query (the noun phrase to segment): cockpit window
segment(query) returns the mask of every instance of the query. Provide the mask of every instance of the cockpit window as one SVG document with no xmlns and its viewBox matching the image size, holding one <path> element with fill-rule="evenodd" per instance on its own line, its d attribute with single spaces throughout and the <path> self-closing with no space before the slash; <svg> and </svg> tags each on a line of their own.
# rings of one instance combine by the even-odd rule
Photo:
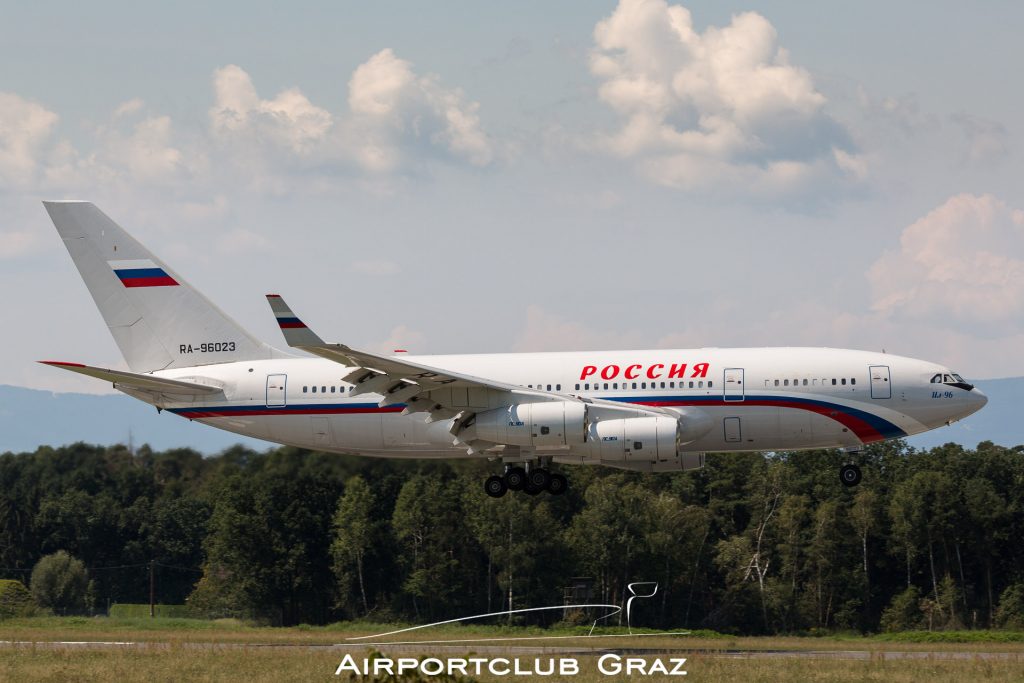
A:
<svg viewBox="0 0 1024 683">
<path fill-rule="evenodd" d="M 940 373 L 932 376 L 929 383 L 940 383 L 970 391 L 975 388 L 958 374 L 954 373 Z"/>
</svg>

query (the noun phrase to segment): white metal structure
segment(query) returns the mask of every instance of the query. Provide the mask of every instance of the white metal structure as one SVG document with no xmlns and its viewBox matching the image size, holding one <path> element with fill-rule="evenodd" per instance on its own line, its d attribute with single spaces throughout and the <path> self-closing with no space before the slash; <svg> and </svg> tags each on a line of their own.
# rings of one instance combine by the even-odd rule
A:
<svg viewBox="0 0 1024 683">
<path fill-rule="evenodd" d="M 280 351 L 253 337 L 89 202 L 44 202 L 47 209 L 123 355 L 131 372 L 53 361 L 47 364 L 110 381 L 116 389 L 171 413 L 240 434 L 323 451 L 386 457 L 488 457 L 505 463 L 505 475 L 490 477 L 485 487 L 492 496 L 503 495 L 508 488 L 562 493 L 566 477 L 549 471 L 550 463 L 595 464 L 641 471 L 676 471 L 702 467 L 705 452 L 839 448 L 851 451 L 872 442 L 911 435 L 945 425 L 978 411 L 988 400 L 982 393 L 942 365 L 883 353 L 823 348 L 717 348 L 623 351 L 419 356 L 384 356 L 324 342 L 301 321 L 277 294 L 267 298 L 289 346 L 314 355 L 306 358 Z M 860 470 L 849 464 L 840 471 L 844 484 L 859 483 Z"/>
</svg>

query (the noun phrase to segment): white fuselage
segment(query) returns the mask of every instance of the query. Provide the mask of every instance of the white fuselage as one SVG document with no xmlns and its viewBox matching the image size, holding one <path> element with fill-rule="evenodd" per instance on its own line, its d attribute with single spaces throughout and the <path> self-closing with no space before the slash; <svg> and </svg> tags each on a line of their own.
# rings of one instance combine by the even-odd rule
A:
<svg viewBox="0 0 1024 683">
<path fill-rule="evenodd" d="M 863 444 L 916 434 L 961 419 L 981 408 L 987 400 L 977 389 L 934 382 L 936 375 L 949 377 L 950 370 L 934 363 L 881 353 L 823 348 L 680 349 L 676 350 L 409 356 L 408 360 L 477 377 L 564 394 L 667 409 L 679 414 L 682 422 L 704 425 L 697 436 L 683 445 L 685 452 L 790 450 L 816 448 L 857 448 Z M 450 420 L 427 423 L 422 413 L 402 415 L 402 405 L 379 407 L 380 395 L 351 395 L 353 386 L 341 380 L 350 369 L 320 358 L 291 358 L 207 365 L 153 373 L 166 378 L 195 378 L 224 388 L 218 398 L 160 405 L 174 413 L 226 430 L 266 440 L 323 451 L 390 457 L 466 457 L 466 448 L 453 444 Z M 587 454 L 565 445 L 549 453 L 556 461 L 574 463 L 596 462 Z"/>
</svg>

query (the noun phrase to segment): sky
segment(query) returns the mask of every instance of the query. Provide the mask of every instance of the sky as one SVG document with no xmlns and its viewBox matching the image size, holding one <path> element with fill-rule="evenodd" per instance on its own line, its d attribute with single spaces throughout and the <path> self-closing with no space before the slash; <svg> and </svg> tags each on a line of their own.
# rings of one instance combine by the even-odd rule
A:
<svg viewBox="0 0 1024 683">
<path fill-rule="evenodd" d="M 1024 376 L 1024 172 L 1019 125 L 1024 92 L 1017 86 L 1024 4 L 992 2 L 980 9 L 962 3 L 622 2 L 138 3 L 14 3 L 0 24 L 0 277 L 12 321 L 0 343 L 0 383 L 58 391 L 105 392 L 109 386 L 33 363 L 45 358 L 124 368 L 123 361 L 39 201 L 46 199 L 90 199 L 258 337 L 283 346 L 262 294 L 279 292 L 323 338 L 373 350 L 442 353 L 631 348 L 815 345 L 886 351 L 941 362 L 970 378 Z"/>
</svg>

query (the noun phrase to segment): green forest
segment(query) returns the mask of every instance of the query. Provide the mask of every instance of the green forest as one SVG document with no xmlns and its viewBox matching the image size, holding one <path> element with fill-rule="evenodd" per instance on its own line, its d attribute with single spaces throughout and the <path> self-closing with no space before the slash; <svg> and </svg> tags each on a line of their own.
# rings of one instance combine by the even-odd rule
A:
<svg viewBox="0 0 1024 683">
<path fill-rule="evenodd" d="M 1024 628 L 1024 447 L 1003 448 L 984 441 L 973 451 L 951 444 L 924 452 L 897 441 L 871 446 L 852 456 L 833 451 L 708 455 L 706 468 L 688 473 L 640 474 L 595 467 L 561 467 L 571 483 L 566 495 L 486 497 L 481 481 L 498 466 L 484 461 L 399 461 L 339 456 L 284 447 L 262 453 L 237 447 L 208 458 L 188 449 L 164 451 L 79 444 L 0 456 L 0 577 L 28 584 L 39 559 L 62 550 L 83 565 L 89 582 L 83 598 L 63 611 L 104 614 L 112 603 L 148 603 L 152 570 L 157 603 L 185 606 L 195 616 L 244 618 L 279 625 L 359 619 L 420 623 L 508 609 L 565 604 L 567 585 L 587 585 L 593 600 L 622 605 L 630 582 L 657 581 L 658 594 L 635 604 L 633 626 L 703 629 L 742 634 L 1005 628 Z M 837 479 L 838 464 L 851 457 L 865 472 L 860 486 L 847 488 Z M 535 618 L 562 619 L 559 611 Z"/>
</svg>

